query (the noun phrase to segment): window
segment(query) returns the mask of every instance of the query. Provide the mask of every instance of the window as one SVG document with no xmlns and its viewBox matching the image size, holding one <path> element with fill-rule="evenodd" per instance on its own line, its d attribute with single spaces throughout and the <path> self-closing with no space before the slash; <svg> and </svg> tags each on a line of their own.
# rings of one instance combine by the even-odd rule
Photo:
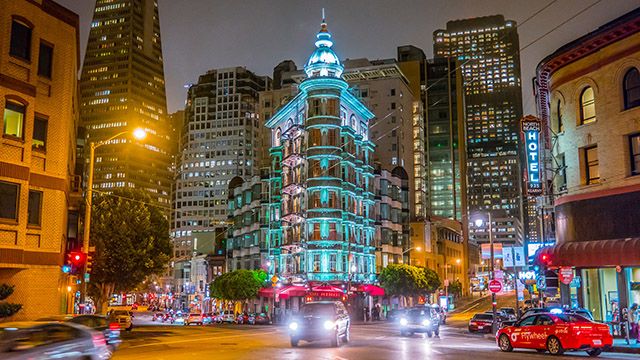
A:
<svg viewBox="0 0 640 360">
<path fill-rule="evenodd" d="M 567 190 L 566 166 L 565 156 L 564 152 L 560 154 L 556 157 L 557 161 L 558 170 L 557 171 L 557 182 L 558 190 L 562 192 Z"/>
<path fill-rule="evenodd" d="M 623 82 L 624 102 L 624 108 L 629 109 L 635 107 L 640 106 L 640 71 L 636 68 L 632 68 L 625 74 Z"/>
<path fill-rule="evenodd" d="M 584 156 L 585 172 L 585 176 L 586 184 L 594 184 L 599 183 L 600 178 L 599 173 L 598 153 L 597 146 L 591 146 L 584 149 Z"/>
<path fill-rule="evenodd" d="M 583 91 L 580 97 L 580 118 L 581 124 L 585 124 L 595 122 L 596 120 L 595 103 L 594 92 L 592 87 L 586 87 Z"/>
<path fill-rule="evenodd" d="M 630 149 L 631 163 L 631 175 L 640 175 L 640 133 L 629 136 L 629 141 Z"/>
<path fill-rule="evenodd" d="M 5 106 L 4 115 L 4 135 L 14 136 L 23 139 L 23 131 L 24 121 L 26 106 L 15 102 L 7 101 Z"/>
<path fill-rule="evenodd" d="M 396 109 L 396 104 L 397 103 L 393 102 L 391 104 L 391 109 Z"/>
<path fill-rule="evenodd" d="M 41 226 L 42 201 L 43 194 L 41 191 L 31 190 L 29 191 L 28 212 L 28 225 L 34 225 Z"/>
<path fill-rule="evenodd" d="M 47 44 L 41 42 L 39 47 L 38 70 L 38 75 L 48 78 L 52 77 L 53 53 L 53 47 Z"/>
<path fill-rule="evenodd" d="M 556 114 L 557 128 L 557 132 L 559 133 L 564 132 L 564 126 L 562 118 L 561 103 L 560 99 L 559 101 L 558 99 L 556 106 Z"/>
<path fill-rule="evenodd" d="M 394 88 L 390 90 L 390 96 L 394 96 L 396 95 L 396 91 Z"/>
<path fill-rule="evenodd" d="M 47 121 L 45 118 L 39 117 L 36 115 L 34 123 L 32 147 L 38 149 L 45 149 L 46 144 L 47 132 Z"/>
<path fill-rule="evenodd" d="M 537 317 L 538 316 L 532 315 L 534 316 L 529 316 L 521 320 L 517 325 L 519 327 L 525 326 L 529 326 L 533 325 Z"/>
<path fill-rule="evenodd" d="M 4 182 L 0 182 L 0 218 L 3 219 L 17 220 L 18 206 L 18 198 L 19 194 L 20 186 L 19 184 Z"/>
<path fill-rule="evenodd" d="M 32 29 L 27 25 L 23 23 L 13 19 L 11 30 L 10 55 L 26 60 L 30 60 L 31 52 L 31 45 Z"/>
</svg>

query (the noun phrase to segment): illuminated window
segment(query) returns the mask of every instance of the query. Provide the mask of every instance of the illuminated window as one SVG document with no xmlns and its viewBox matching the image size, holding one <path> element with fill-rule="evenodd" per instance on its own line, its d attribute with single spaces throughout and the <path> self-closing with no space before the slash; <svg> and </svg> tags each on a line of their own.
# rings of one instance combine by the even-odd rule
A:
<svg viewBox="0 0 640 360">
<path fill-rule="evenodd" d="M 26 106 L 22 104 L 14 102 L 7 101 L 4 112 L 4 135 L 16 137 L 22 139 L 23 137 L 24 121 Z"/>
<path fill-rule="evenodd" d="M 580 98 L 580 123 L 583 124 L 591 123 L 596 121 L 595 101 L 593 87 L 586 87 L 582 92 Z"/>
<path fill-rule="evenodd" d="M 632 68 L 625 74 L 623 82 L 624 102 L 624 108 L 629 109 L 635 107 L 640 106 L 640 71 L 636 68 Z"/>
</svg>

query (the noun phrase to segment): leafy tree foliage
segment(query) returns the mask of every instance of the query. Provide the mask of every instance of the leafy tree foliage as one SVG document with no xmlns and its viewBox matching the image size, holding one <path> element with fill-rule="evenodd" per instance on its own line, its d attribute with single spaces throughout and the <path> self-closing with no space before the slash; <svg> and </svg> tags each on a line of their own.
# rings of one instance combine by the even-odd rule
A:
<svg viewBox="0 0 640 360">
<path fill-rule="evenodd" d="M 22 305 L 13 303 L 6 302 L 2 301 L 6 299 L 14 292 L 14 286 L 6 284 L 0 284 L 0 301 L 4 302 L 0 302 L 0 319 L 12 316 L 19 311 L 22 307 Z"/>
<path fill-rule="evenodd" d="M 93 199 L 91 230 L 91 243 L 96 249 L 90 277 L 90 292 L 96 303 L 99 312 L 103 312 L 111 294 L 115 292 L 126 292 L 132 290 L 148 276 L 162 273 L 170 259 L 172 248 L 169 237 L 169 224 L 160 208 L 152 205 L 150 197 L 141 190 L 131 189 L 121 189 L 109 194 L 102 194 Z"/>
<path fill-rule="evenodd" d="M 391 264 L 382 270 L 380 277 L 380 285 L 384 288 L 386 293 L 393 296 L 413 296 L 424 295 L 432 293 L 440 286 L 441 282 L 436 272 L 430 269 L 422 267 L 418 267 L 405 264 Z"/>
<path fill-rule="evenodd" d="M 449 284 L 448 291 L 448 293 L 454 295 L 455 298 L 460 298 L 462 295 L 462 285 L 460 281 L 459 280 L 455 280 Z"/>
<path fill-rule="evenodd" d="M 260 288 L 264 285 L 268 275 L 262 270 L 236 270 L 231 272 L 220 275 L 210 284 L 210 292 L 211 296 L 223 300 L 240 301 L 250 299 L 256 297 Z"/>
</svg>

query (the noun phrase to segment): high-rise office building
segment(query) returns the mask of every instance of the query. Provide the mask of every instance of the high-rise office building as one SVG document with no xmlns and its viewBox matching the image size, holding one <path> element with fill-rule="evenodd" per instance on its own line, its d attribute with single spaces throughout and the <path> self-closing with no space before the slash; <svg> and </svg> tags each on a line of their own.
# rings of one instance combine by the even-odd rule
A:
<svg viewBox="0 0 640 360">
<path fill-rule="evenodd" d="M 172 178 L 171 171 L 171 142 L 177 139 L 171 139 L 167 117 L 163 63 L 157 0 L 97 0 L 88 40 L 80 84 L 80 105 L 81 121 L 86 130 L 87 140 L 91 142 L 102 142 L 122 132 L 124 133 L 95 150 L 94 189 L 106 192 L 125 187 L 144 189 L 159 205 L 169 207 Z M 143 142 L 134 142 L 129 134 L 139 126 L 146 130 L 147 136 Z"/>
<path fill-rule="evenodd" d="M 519 42 L 515 22 L 506 20 L 500 15 L 461 20 L 448 21 L 446 29 L 434 31 L 434 56 L 439 57 L 451 58 L 458 60 L 463 79 L 466 131 L 468 195 L 467 197 L 470 216 L 485 214 L 490 211 L 494 215 L 494 219 L 501 218 L 514 227 L 520 227 L 522 223 L 522 195 L 520 159 L 520 137 L 519 121 L 522 116 L 522 103 L 520 71 Z M 523 241 L 517 238 L 522 231 L 515 231 L 513 242 Z"/>
<path fill-rule="evenodd" d="M 434 216 L 448 218 L 462 221 L 463 214 L 466 214 L 466 144 L 464 134 L 464 100 L 462 92 L 462 79 L 457 60 L 450 58 L 437 58 L 426 61 L 426 104 L 427 113 L 425 145 L 426 149 L 426 162 L 428 170 L 426 178 L 427 188 L 427 214 Z"/>
<path fill-rule="evenodd" d="M 270 87 L 270 78 L 257 75 L 243 67 L 233 67 L 211 70 L 200 76 L 198 83 L 189 87 L 185 118 L 181 138 L 181 151 L 178 163 L 172 229 L 176 258 L 191 256 L 195 243 L 194 231 L 204 232 L 209 231 L 224 235 L 224 229 L 227 225 L 227 206 L 229 181 L 236 176 L 247 179 L 259 174 L 259 161 L 262 149 L 258 146 L 261 142 L 261 124 L 257 111 L 259 92 Z"/>
</svg>

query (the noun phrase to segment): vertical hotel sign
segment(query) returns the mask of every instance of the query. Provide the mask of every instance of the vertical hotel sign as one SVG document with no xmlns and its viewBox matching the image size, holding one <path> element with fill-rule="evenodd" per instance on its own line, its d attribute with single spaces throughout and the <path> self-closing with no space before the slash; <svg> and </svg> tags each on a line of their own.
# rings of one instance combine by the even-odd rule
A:
<svg viewBox="0 0 640 360">
<path fill-rule="evenodd" d="M 527 187 L 527 194 L 530 196 L 534 196 L 542 194 L 541 170 L 540 147 L 541 121 L 535 117 L 530 115 L 523 118 L 521 122 L 522 131 L 524 138 L 525 145 L 526 163 L 527 167 L 526 171 Z"/>
</svg>

